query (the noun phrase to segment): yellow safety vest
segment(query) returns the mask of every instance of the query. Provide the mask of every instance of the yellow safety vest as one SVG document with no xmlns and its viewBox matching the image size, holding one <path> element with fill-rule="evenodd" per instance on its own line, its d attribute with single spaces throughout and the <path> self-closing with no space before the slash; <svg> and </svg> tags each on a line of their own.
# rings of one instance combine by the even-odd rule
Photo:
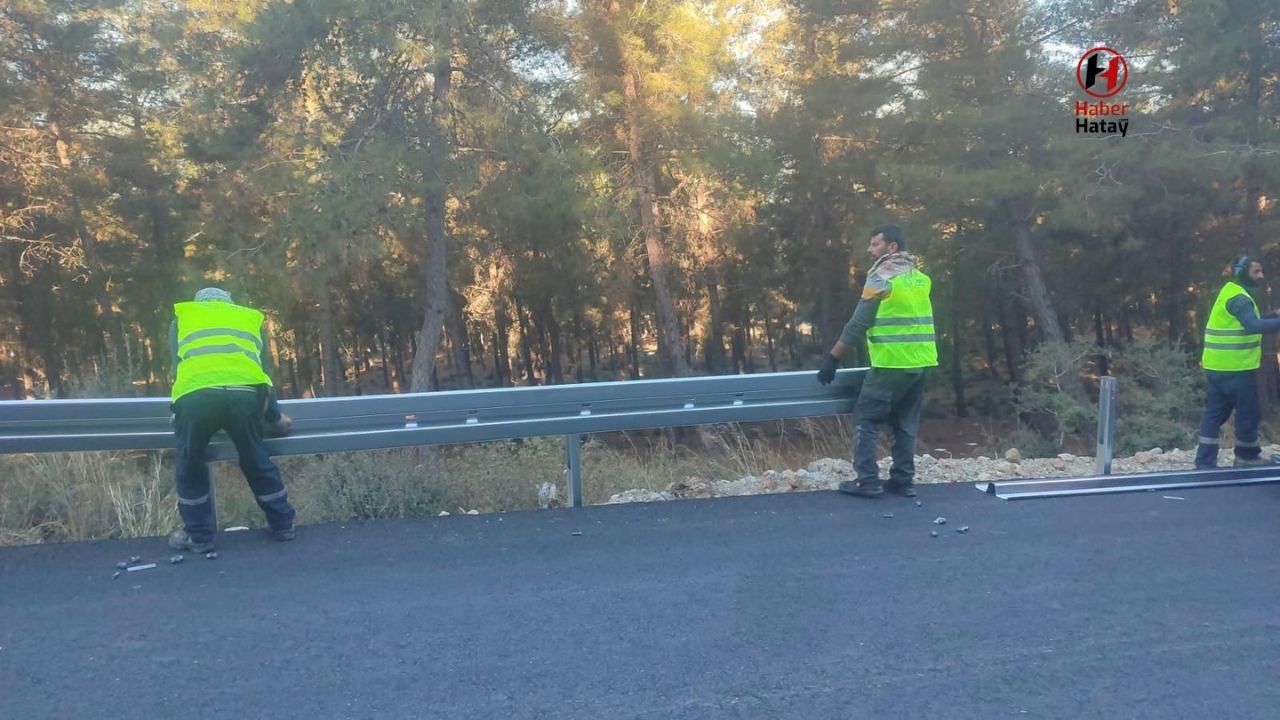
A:
<svg viewBox="0 0 1280 720">
<path fill-rule="evenodd" d="M 922 368 L 938 366 L 934 322 L 930 298 L 931 280 L 923 271 L 912 270 L 890 279 L 890 293 L 879 302 L 875 323 L 867 332 L 868 348 L 872 366 L 878 368 Z"/>
<path fill-rule="evenodd" d="M 205 388 L 223 386 L 272 384 L 262 367 L 261 357 L 264 350 L 260 335 L 264 317 L 260 311 L 224 302 L 184 302 L 174 305 L 177 322 L 178 354 L 179 360 L 176 379 L 171 396 L 174 401 L 186 394 Z"/>
<path fill-rule="evenodd" d="M 1262 335 L 1246 331 L 1240 321 L 1227 310 L 1227 303 L 1239 295 L 1246 295 L 1258 315 L 1257 304 L 1244 287 L 1233 281 L 1228 281 L 1218 295 L 1207 322 L 1203 346 L 1202 367 L 1207 370 L 1224 371 L 1246 371 L 1258 369 L 1261 363 Z"/>
</svg>

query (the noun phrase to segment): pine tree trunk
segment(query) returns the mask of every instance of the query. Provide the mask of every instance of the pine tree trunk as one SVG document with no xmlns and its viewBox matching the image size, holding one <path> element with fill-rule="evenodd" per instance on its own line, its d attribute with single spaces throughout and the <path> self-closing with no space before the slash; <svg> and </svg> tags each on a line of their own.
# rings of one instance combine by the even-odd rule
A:
<svg viewBox="0 0 1280 720">
<path fill-rule="evenodd" d="M 765 325 L 767 354 L 770 370 L 770 372 L 778 372 L 778 368 L 776 360 L 775 326 L 772 321 L 770 309 L 766 306 L 762 308 Z"/>
<path fill-rule="evenodd" d="M 423 200 L 425 217 L 425 257 L 423 267 L 424 314 L 417 349 L 414 354 L 410 389 L 413 393 L 426 391 L 435 374 L 436 355 L 440 346 L 448 303 L 447 270 L 447 239 L 445 227 L 445 209 L 448 187 L 445 175 L 451 152 L 449 147 L 450 129 L 447 122 L 448 102 L 452 69 L 447 55 L 439 60 L 434 71 L 430 118 L 427 127 L 427 162 L 422 171 L 426 178 Z"/>
<path fill-rule="evenodd" d="M 474 375 L 471 366 L 471 356 L 469 339 L 462 307 L 465 299 L 453 292 L 449 292 L 447 296 L 449 307 L 447 315 L 448 323 L 449 343 L 453 351 L 453 359 L 458 375 L 455 382 L 469 388 L 475 387 Z"/>
<path fill-rule="evenodd" d="M 630 362 L 630 379 L 637 379 L 641 378 L 640 353 L 639 349 L 640 343 L 640 315 L 638 307 L 638 300 L 633 292 L 629 315 L 629 328 L 630 332 L 627 350 Z"/>
<path fill-rule="evenodd" d="M 726 364 L 724 344 L 724 327 L 723 312 L 719 295 L 719 285 L 713 273 L 709 273 L 706 285 L 708 301 L 708 320 L 703 340 L 704 360 L 706 371 L 710 374 L 719 374 L 723 372 Z"/>
<path fill-rule="evenodd" d="M 395 364 L 398 388 L 398 392 L 404 391 L 407 386 L 403 342 L 401 333 L 398 329 L 393 332 L 392 341 L 392 352 Z"/>
<path fill-rule="evenodd" d="M 622 38 L 616 46 L 622 77 L 624 126 L 627 133 L 631 188 L 639 207 L 650 276 L 653 284 L 657 309 L 657 322 L 664 375 L 682 378 L 690 375 L 669 280 L 670 270 L 665 243 L 661 228 L 661 216 L 657 201 L 656 171 L 642 124 L 644 101 L 640 94 L 639 70 L 633 66 L 631 54 Z M 621 12 L 619 0 L 610 0 L 609 12 L 616 20 Z"/>
<path fill-rule="evenodd" d="M 998 354 L 989 310 L 990 302 L 990 295 L 981 304 L 981 317 L 986 355 L 986 364 L 988 376 L 993 380 L 998 378 Z"/>
<path fill-rule="evenodd" d="M 959 320 L 959 311 L 957 282 L 953 279 L 948 283 L 949 289 L 950 336 L 952 348 L 950 361 L 951 379 L 956 408 L 957 417 L 967 417 L 967 405 L 965 397 L 965 389 L 962 364 L 964 356 L 964 351 Z"/>
<path fill-rule="evenodd" d="M 1014 302 L 1010 300 L 1001 300 L 1001 316 L 1000 325 L 1007 371 L 1011 382 L 1020 385 L 1023 380 L 1022 358 L 1024 350 L 1021 334 L 1018 327 L 1024 325 L 1024 321 Z"/>
<path fill-rule="evenodd" d="M 390 364 L 387 349 L 387 344 L 384 336 L 375 338 L 378 345 L 381 362 L 381 366 L 386 392 L 391 392 L 393 387 Z"/>
<path fill-rule="evenodd" d="M 322 354 L 321 361 L 324 395 L 330 397 L 345 395 L 345 381 L 338 352 L 334 318 L 332 310 L 331 297 L 328 281 L 324 281 L 320 291 L 320 339 Z"/>
<path fill-rule="evenodd" d="M 532 341 L 532 336 L 527 315 L 521 303 L 517 299 L 516 304 L 516 311 L 520 332 L 520 341 L 521 355 L 524 367 L 524 376 L 526 383 L 532 385 L 538 382 L 535 373 L 535 368 L 533 360 Z"/>
</svg>

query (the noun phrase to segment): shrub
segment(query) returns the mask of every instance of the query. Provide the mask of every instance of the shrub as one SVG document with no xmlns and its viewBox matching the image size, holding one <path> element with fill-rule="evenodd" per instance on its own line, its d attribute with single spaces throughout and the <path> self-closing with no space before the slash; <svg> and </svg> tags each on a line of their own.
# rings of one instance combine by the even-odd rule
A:
<svg viewBox="0 0 1280 720">
<path fill-rule="evenodd" d="M 1017 389 L 1015 404 L 1021 421 L 1036 428 L 1034 436 L 1024 426 L 1016 439 L 1024 443 L 1017 446 L 1030 455 L 1044 455 L 1059 452 L 1068 436 L 1087 438 L 1095 435 L 1097 426 L 1097 377 L 1092 368 L 1092 357 L 1101 352 L 1107 356 L 1110 372 L 1118 379 L 1116 453 L 1125 454 L 1154 447 L 1185 447 L 1193 441 L 1197 417 L 1203 397 L 1203 378 L 1188 352 L 1151 339 L 1139 339 L 1126 347 L 1100 350 L 1086 343 L 1044 343 L 1029 355 L 1024 384 Z M 1066 383 L 1081 378 L 1089 385 L 1090 395 L 1084 400 L 1067 392 Z M 1041 425 L 1036 423 L 1037 418 L 1052 418 L 1052 423 Z"/>
</svg>

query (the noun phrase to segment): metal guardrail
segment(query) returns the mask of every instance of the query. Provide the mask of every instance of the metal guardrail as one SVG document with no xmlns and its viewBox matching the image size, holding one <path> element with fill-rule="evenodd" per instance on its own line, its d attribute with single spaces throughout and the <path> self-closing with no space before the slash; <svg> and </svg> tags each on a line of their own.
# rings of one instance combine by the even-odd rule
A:
<svg viewBox="0 0 1280 720">
<path fill-rule="evenodd" d="M 281 407 L 294 421 L 290 436 L 265 441 L 271 455 L 313 454 L 560 435 L 566 438 L 566 464 L 570 505 L 581 505 L 580 434 L 603 432 L 824 416 L 851 412 L 865 367 L 840 370 L 831 386 L 819 385 L 813 371 L 651 380 L 281 401 Z M 81 399 L 77 400 L 0 401 L 0 453 L 174 449 L 168 398 Z M 208 460 L 234 459 L 237 455 L 229 440 L 220 434 L 210 446 Z"/>
</svg>

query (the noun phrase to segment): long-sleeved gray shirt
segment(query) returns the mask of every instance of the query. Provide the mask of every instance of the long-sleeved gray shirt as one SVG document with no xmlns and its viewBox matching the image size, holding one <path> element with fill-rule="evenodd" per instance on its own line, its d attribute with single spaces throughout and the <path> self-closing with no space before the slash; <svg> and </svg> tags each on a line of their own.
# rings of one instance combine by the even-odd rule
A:
<svg viewBox="0 0 1280 720">
<path fill-rule="evenodd" d="M 1280 332 L 1280 318 L 1259 318 L 1254 309 L 1254 304 L 1249 297 L 1238 295 L 1227 302 L 1227 309 L 1242 325 L 1247 332 L 1260 334 L 1265 333 Z"/>
<path fill-rule="evenodd" d="M 875 321 L 881 298 L 887 295 L 890 287 L 890 283 L 875 276 L 868 276 L 863 293 L 841 335 L 840 340 L 845 346 L 852 346 L 863 338 Z"/>
</svg>

